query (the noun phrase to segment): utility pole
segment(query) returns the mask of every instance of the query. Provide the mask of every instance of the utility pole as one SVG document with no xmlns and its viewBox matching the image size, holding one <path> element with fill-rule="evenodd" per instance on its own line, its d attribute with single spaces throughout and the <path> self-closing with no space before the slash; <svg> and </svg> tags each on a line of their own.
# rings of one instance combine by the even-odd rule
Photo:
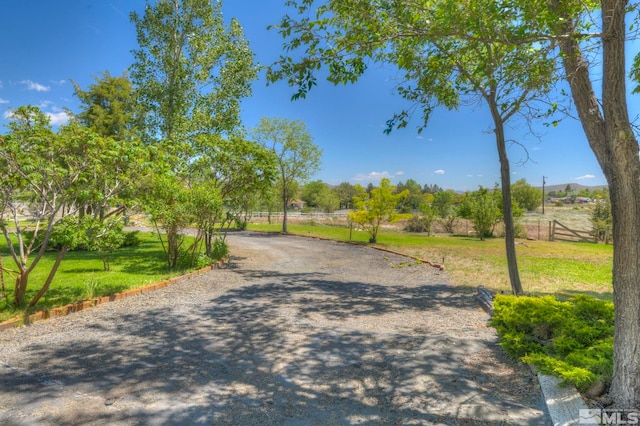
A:
<svg viewBox="0 0 640 426">
<path fill-rule="evenodd" d="M 545 195 L 545 190 L 546 178 L 547 177 L 543 176 L 542 187 L 542 213 L 544 216 L 545 210 L 545 200 L 546 196 Z"/>
</svg>

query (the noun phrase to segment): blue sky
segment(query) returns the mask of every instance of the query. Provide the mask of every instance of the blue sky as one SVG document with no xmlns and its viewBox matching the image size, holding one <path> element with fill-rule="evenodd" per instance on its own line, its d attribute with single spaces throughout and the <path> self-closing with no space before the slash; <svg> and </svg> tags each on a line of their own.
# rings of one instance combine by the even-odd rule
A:
<svg viewBox="0 0 640 426">
<path fill-rule="evenodd" d="M 399 96 L 393 94 L 394 70 L 372 65 L 368 73 L 356 85 L 336 86 L 322 81 L 304 100 L 290 101 L 293 90 L 284 83 L 267 86 L 263 74 L 255 84 L 253 97 L 242 102 L 244 126 L 255 127 L 262 116 L 302 120 L 317 144 L 323 150 L 322 169 L 314 178 L 334 185 L 344 181 L 366 185 L 370 182 L 377 184 L 382 176 L 390 177 L 394 183 L 412 178 L 420 183 L 461 190 L 477 189 L 478 185 L 490 186 L 499 181 L 499 167 L 489 112 L 485 108 L 474 106 L 461 107 L 459 111 L 436 110 L 427 128 L 419 136 L 415 122 L 386 136 L 383 132 L 386 120 L 407 105 Z M 85 88 L 94 81 L 92 77 L 108 69 L 114 75 L 120 75 L 132 62 L 131 50 L 137 47 L 134 28 L 129 19 L 130 11 L 143 11 L 145 0 L 68 0 L 63 3 L 46 0 L 4 1 L 2 10 L 4 39 L 1 50 L 0 83 L 0 126 L 6 125 L 9 109 L 29 104 L 39 106 L 51 117 L 53 124 L 65 122 L 64 108 L 79 111 L 70 78 Z M 525 156 L 521 148 L 514 145 L 509 150 L 514 181 L 523 177 L 533 185 L 540 186 L 544 175 L 548 185 L 571 183 L 590 185 L 606 184 L 603 174 L 586 141 L 579 122 L 567 118 L 556 129 L 540 126 L 541 138 L 526 137 L 527 129 L 522 125 L 507 129 L 509 138 L 516 139 L 527 148 L 531 160 L 520 165 Z M 260 65 L 270 65 L 281 54 L 282 38 L 274 31 L 267 31 L 266 27 L 277 22 L 286 11 L 283 0 L 228 0 L 222 3 L 225 18 L 237 17 Z M 632 117 L 638 113 L 638 96 L 628 98 Z"/>
</svg>

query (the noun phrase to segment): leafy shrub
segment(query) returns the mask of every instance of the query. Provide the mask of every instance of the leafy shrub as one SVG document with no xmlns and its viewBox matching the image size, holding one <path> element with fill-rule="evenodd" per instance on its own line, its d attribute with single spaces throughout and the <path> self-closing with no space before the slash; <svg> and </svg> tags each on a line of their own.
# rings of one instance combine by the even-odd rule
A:
<svg viewBox="0 0 640 426">
<path fill-rule="evenodd" d="M 525 239 L 528 237 L 526 229 L 524 225 L 520 223 L 515 223 L 514 226 L 514 234 L 515 238 L 518 238 Z"/>
<path fill-rule="evenodd" d="M 205 253 L 199 252 L 181 252 L 178 259 L 178 268 L 183 269 L 199 269 L 204 268 L 211 265 L 211 259 Z"/>
<path fill-rule="evenodd" d="M 235 224 L 235 228 L 241 231 L 243 231 L 247 229 L 248 223 L 247 221 L 239 218 L 237 218 L 234 220 Z"/>
<path fill-rule="evenodd" d="M 216 239 L 213 244 L 212 250 L 211 257 L 214 261 L 222 259 L 227 256 L 228 252 L 228 246 L 226 242 L 224 240 L 220 239 Z"/>
<path fill-rule="evenodd" d="M 128 232 L 125 232 L 123 241 L 120 247 L 136 247 L 140 245 L 141 244 L 141 240 L 138 235 L 140 231 L 132 231 Z"/>
<path fill-rule="evenodd" d="M 406 225 L 404 229 L 405 231 L 414 232 L 424 232 L 431 233 L 431 228 L 432 222 L 423 216 L 419 215 L 412 215 L 410 219 L 408 220 Z"/>
<path fill-rule="evenodd" d="M 507 353 L 537 367 L 545 373 L 554 375 L 584 391 L 597 380 L 602 380 L 605 384 L 609 384 L 613 370 L 613 328 L 614 312 L 612 303 L 580 295 L 568 301 L 558 301 L 553 296 L 537 297 L 521 297 L 498 295 L 494 301 L 494 313 L 491 322 L 500 335 L 500 344 Z"/>
</svg>

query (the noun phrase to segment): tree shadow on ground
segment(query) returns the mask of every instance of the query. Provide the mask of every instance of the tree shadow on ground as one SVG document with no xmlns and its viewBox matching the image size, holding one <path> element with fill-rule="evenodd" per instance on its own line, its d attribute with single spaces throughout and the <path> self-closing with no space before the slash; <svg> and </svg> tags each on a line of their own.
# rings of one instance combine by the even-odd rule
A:
<svg viewBox="0 0 640 426">
<path fill-rule="evenodd" d="M 1 394 L 15 400 L 26 414 L 45 403 L 53 406 L 42 422 L 48 424 L 108 424 L 127 423 L 173 425 L 192 424 L 303 424 L 307 425 L 396 424 L 492 424 L 509 422 L 507 414 L 524 413 L 531 409 L 512 403 L 500 377 L 493 374 L 495 358 L 496 345 L 468 333 L 459 339 L 456 332 L 431 334 L 388 328 L 365 330 L 349 327 L 348 321 L 361 316 L 410 315 L 418 311 L 435 312 L 453 306 L 462 309 L 478 309 L 472 295 L 443 284 L 417 286 L 368 284 L 364 282 L 326 280 L 326 275 L 233 269 L 225 273 L 240 275 L 247 284 L 220 295 L 170 309 L 147 309 L 108 321 L 91 321 L 95 340 L 76 340 L 66 346 L 40 344 L 29 347 L 29 360 L 23 370 L 0 364 Z M 73 389 L 77 404 L 72 418 L 55 403 L 65 389 Z M 474 354 L 481 358 L 474 363 L 466 362 Z M 319 315 L 325 321 L 313 321 Z"/>
</svg>

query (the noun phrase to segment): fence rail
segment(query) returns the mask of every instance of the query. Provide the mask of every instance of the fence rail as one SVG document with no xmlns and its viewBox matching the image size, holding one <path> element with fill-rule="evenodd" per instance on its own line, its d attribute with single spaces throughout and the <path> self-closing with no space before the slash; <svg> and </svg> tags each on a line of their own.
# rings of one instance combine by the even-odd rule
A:
<svg viewBox="0 0 640 426">
<path fill-rule="evenodd" d="M 304 212 L 288 211 L 286 216 L 290 218 L 294 217 L 315 218 L 328 218 L 345 217 L 348 215 L 344 212 L 325 213 L 319 212 Z M 251 215 L 254 217 L 281 217 L 285 214 L 282 212 L 274 212 L 270 213 L 266 212 L 255 212 Z"/>
<path fill-rule="evenodd" d="M 586 242 L 597 243 L 597 235 L 595 235 L 590 231 L 577 230 L 571 229 L 554 219 L 550 224 L 550 241 L 559 241 L 582 242 Z"/>
</svg>

